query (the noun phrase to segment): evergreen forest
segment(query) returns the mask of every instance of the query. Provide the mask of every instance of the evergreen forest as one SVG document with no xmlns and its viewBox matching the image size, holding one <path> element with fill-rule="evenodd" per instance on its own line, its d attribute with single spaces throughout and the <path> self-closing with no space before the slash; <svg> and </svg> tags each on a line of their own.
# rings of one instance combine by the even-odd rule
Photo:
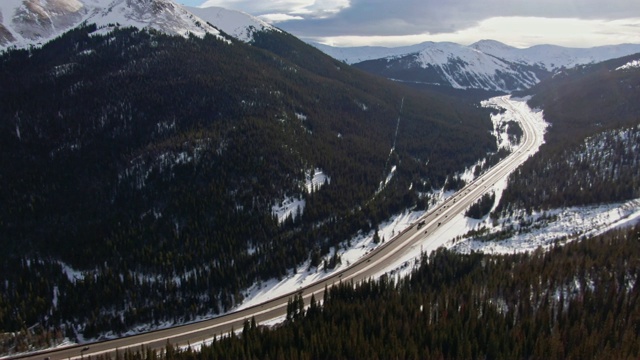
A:
<svg viewBox="0 0 640 360">
<path fill-rule="evenodd" d="M 397 280 L 387 277 L 358 284 L 344 283 L 328 289 L 320 307 L 314 298 L 307 306 L 292 298 L 288 319 L 281 325 L 271 329 L 257 325 L 248 320 L 241 332 L 224 335 L 197 351 L 176 349 L 168 345 L 164 351 L 132 352 L 121 354 L 123 359 L 154 359 L 160 355 L 167 359 L 388 359 L 395 358 L 418 359 L 631 359 L 640 356 L 640 227 L 611 231 L 603 235 L 532 253 L 508 255 L 460 254 L 441 249 L 425 257 L 409 277 Z"/>
<path fill-rule="evenodd" d="M 379 222 L 402 210 L 429 206 L 428 193 L 447 184 L 464 185 L 446 179 L 497 149 L 487 110 L 453 97 L 406 88 L 342 64 L 286 33 L 270 32 L 257 35 L 252 44 L 221 40 L 213 36 L 181 38 L 133 28 L 118 28 L 108 33 L 89 25 L 75 29 L 38 48 L 9 50 L 0 54 L 0 249 L 0 332 L 36 335 L 34 342 L 46 347 L 64 337 L 86 340 L 119 335 L 140 325 L 176 324 L 229 311 L 244 298 L 243 290 L 257 282 L 286 276 L 313 255 L 321 257 L 347 243 L 356 233 L 373 231 Z M 281 222 L 275 217 L 271 208 L 289 197 L 303 199 L 306 207 Z M 323 186 L 306 191 L 305 175 L 317 167 L 331 178 Z M 4 351 L 23 351 L 25 343 L 8 338 Z M 386 187 L 379 187 L 394 167 L 396 171 Z"/>
<path fill-rule="evenodd" d="M 545 135 L 545 143 L 536 155 L 531 158 L 509 178 L 509 184 L 501 199 L 497 211 L 506 215 L 517 209 L 536 210 L 561 207 L 609 203 L 640 198 L 640 161 L 639 157 L 640 95 L 640 68 L 617 69 L 628 62 L 637 58 L 638 54 L 597 64 L 581 66 L 567 70 L 541 83 L 526 92 L 533 97 L 529 101 L 530 107 L 543 109 L 545 120 L 550 124 Z"/>
</svg>

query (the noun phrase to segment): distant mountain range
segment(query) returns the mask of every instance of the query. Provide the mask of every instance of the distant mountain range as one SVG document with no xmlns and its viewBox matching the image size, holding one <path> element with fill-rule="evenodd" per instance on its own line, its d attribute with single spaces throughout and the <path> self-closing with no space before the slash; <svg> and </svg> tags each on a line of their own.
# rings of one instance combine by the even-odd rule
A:
<svg viewBox="0 0 640 360">
<path fill-rule="evenodd" d="M 468 46 L 445 42 L 440 43 L 428 42 L 410 46 L 393 48 L 377 47 L 353 47 L 341 48 L 318 44 L 312 44 L 322 51 L 337 59 L 369 72 L 399 81 L 451 87 L 459 89 L 480 89 L 493 91 L 510 92 L 529 88 L 563 68 L 569 68 L 579 65 L 595 63 L 640 52 L 640 44 L 628 44 L 587 48 L 569 48 L 551 45 L 540 45 L 523 49 L 517 48 L 492 40 L 483 40 Z"/>
<path fill-rule="evenodd" d="M 439 43 L 427 42 L 411 46 L 391 48 L 381 47 L 362 47 L 340 48 L 315 43 L 314 46 L 334 58 L 371 73 L 402 82 L 463 89 L 478 89 L 502 92 L 509 92 L 527 89 L 561 69 L 584 64 L 595 63 L 640 52 L 640 45 L 628 44 L 580 49 L 548 45 L 540 45 L 524 49 L 517 48 L 492 40 L 483 40 L 468 46 L 446 42 Z M 0 49 L 11 47 L 24 47 L 42 44 L 83 23 L 96 24 L 98 28 L 109 30 L 112 26 L 150 28 L 172 35 L 187 36 L 191 34 L 201 37 L 207 34 L 232 38 L 248 43 L 252 42 L 255 34 L 262 31 L 282 31 L 258 18 L 242 12 L 215 7 L 199 8 L 181 6 L 170 0 L 51 0 L 47 1 L 31 0 L 3 0 L 0 6 Z"/>
</svg>

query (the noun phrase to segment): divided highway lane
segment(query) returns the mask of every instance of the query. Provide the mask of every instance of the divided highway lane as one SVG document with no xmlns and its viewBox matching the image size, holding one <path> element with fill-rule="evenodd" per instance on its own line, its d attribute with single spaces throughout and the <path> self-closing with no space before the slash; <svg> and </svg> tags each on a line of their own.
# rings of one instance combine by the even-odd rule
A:
<svg viewBox="0 0 640 360">
<path fill-rule="evenodd" d="M 521 145 L 516 151 L 434 209 L 427 213 L 412 225 L 347 268 L 298 291 L 308 303 L 312 293 L 319 301 L 323 296 L 325 288 L 341 281 L 361 281 L 383 273 L 389 266 L 398 261 L 411 247 L 428 240 L 430 235 L 443 226 L 455 215 L 464 211 L 484 194 L 489 191 L 494 184 L 523 163 L 529 156 L 531 151 L 542 142 L 541 135 L 536 132 L 533 124 L 535 120 L 508 98 L 499 98 L 500 105 L 517 113 L 524 133 Z M 115 350 L 134 349 L 145 347 L 156 349 L 163 349 L 168 342 L 179 345 L 193 344 L 220 334 L 225 334 L 233 329 L 237 330 L 242 329 L 244 322 L 254 316 L 258 323 L 286 315 L 287 300 L 296 293 L 290 293 L 258 305 L 204 321 L 117 339 L 24 355 L 19 358 L 32 359 L 78 359 L 91 356 L 110 354 L 115 358 Z M 422 226 L 417 225 L 424 221 Z"/>
</svg>

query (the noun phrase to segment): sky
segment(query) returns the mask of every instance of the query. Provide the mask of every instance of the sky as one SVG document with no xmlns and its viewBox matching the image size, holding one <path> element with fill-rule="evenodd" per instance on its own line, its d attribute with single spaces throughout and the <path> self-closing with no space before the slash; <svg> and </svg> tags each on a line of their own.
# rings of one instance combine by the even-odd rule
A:
<svg viewBox="0 0 640 360">
<path fill-rule="evenodd" d="M 258 17 L 306 41 L 314 41 L 335 46 L 403 46 L 429 41 L 450 41 L 466 45 L 484 39 L 493 39 L 517 47 L 527 47 L 540 44 L 551 44 L 573 47 L 587 47 L 628 43 L 640 43 L 640 0 L 260 0 L 176 0 L 185 5 L 201 7 L 215 6 L 242 11 Z"/>
</svg>

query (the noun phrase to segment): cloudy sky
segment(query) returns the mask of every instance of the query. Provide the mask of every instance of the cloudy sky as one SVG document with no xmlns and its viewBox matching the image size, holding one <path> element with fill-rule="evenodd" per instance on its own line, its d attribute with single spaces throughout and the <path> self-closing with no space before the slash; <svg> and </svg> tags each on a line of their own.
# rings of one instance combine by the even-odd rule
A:
<svg viewBox="0 0 640 360">
<path fill-rule="evenodd" d="M 303 39 L 316 41 L 336 46 L 353 46 L 370 45 L 397 46 L 414 44 L 426 41 L 451 41 L 463 44 L 469 44 L 482 39 L 498 40 L 513 46 L 524 47 L 545 43 L 565 46 L 580 47 L 626 43 L 640 43 L 640 0 L 259 0 L 177 0 L 185 5 L 202 7 L 217 6 L 246 12 L 273 24 Z"/>
</svg>

